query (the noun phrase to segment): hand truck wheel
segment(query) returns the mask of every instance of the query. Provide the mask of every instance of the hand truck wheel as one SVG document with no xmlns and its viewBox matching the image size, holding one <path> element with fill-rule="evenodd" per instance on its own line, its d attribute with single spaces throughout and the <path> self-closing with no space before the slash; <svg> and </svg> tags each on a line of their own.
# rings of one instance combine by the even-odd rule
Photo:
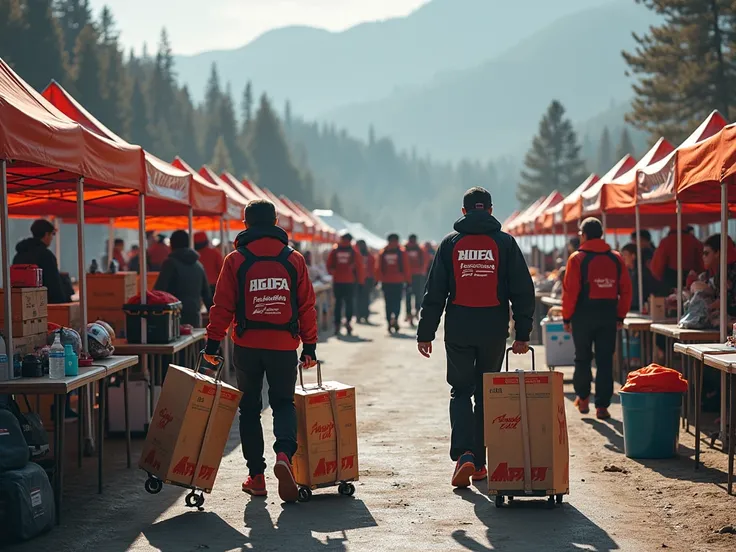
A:
<svg viewBox="0 0 736 552">
<path fill-rule="evenodd" d="M 312 492 L 310 488 L 306 487 L 300 487 L 299 490 L 299 498 L 298 498 L 300 502 L 308 502 L 310 501 L 312 496 Z"/>
<path fill-rule="evenodd" d="M 353 496 L 355 492 L 355 487 L 352 483 L 348 482 L 341 482 L 338 487 L 338 491 L 340 495 L 347 496 Z"/>
<path fill-rule="evenodd" d="M 504 504 L 504 496 L 499 494 L 495 496 L 495 504 L 496 508 L 502 508 Z"/>
<path fill-rule="evenodd" d="M 163 486 L 163 482 L 155 477 L 150 476 L 145 482 L 144 486 L 146 491 L 150 494 L 158 494 L 162 490 Z"/>
</svg>

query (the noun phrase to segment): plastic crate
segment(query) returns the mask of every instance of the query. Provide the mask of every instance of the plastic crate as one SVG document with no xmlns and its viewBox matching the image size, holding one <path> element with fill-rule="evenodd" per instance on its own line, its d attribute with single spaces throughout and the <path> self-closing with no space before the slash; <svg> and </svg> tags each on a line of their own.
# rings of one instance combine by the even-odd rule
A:
<svg viewBox="0 0 736 552">
<path fill-rule="evenodd" d="M 141 343 L 141 317 L 145 317 L 147 324 L 147 343 L 154 344 L 163 344 L 172 342 L 180 337 L 181 302 L 164 304 L 126 304 L 123 309 L 126 315 L 126 331 L 128 343 Z"/>
</svg>

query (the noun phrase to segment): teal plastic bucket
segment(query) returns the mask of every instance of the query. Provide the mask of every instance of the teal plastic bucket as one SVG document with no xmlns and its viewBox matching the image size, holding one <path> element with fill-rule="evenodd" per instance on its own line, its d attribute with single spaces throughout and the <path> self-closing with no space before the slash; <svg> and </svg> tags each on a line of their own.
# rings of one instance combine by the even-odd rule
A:
<svg viewBox="0 0 736 552">
<path fill-rule="evenodd" d="M 676 455 L 679 442 L 680 416 L 683 395 L 679 393 L 642 393 L 620 392 L 623 416 L 625 455 L 630 458 L 641 459 L 655 459 L 670 458 Z"/>
</svg>

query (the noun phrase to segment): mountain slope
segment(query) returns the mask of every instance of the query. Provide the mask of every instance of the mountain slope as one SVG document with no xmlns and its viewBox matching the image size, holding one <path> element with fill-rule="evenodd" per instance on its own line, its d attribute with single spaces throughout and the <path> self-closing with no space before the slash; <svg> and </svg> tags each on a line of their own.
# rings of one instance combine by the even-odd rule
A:
<svg viewBox="0 0 736 552">
<path fill-rule="evenodd" d="M 613 100 L 631 97 L 630 83 L 624 74 L 625 65 L 620 52 L 633 47 L 632 31 L 642 32 L 655 20 L 655 16 L 641 6 L 628 2 L 614 2 L 561 18 L 491 61 L 474 68 L 440 76 L 431 84 L 396 93 L 383 100 L 346 106 L 326 113 L 323 118 L 362 136 L 372 123 L 380 134 L 390 135 L 400 147 L 414 147 L 445 158 L 458 159 L 462 157 L 491 158 L 514 152 L 508 150 L 530 139 L 536 130 L 539 119 L 553 97 L 563 102 L 574 121 L 583 121 L 604 111 Z"/>
<path fill-rule="evenodd" d="M 425 83 L 440 72 L 472 67 L 498 54 L 541 29 L 556 17 L 610 1 L 606 0 L 514 0 L 433 0 L 406 17 L 358 25 L 345 31 L 337 33 L 306 27 L 289 27 L 268 32 L 238 50 L 209 52 L 194 56 L 176 57 L 176 66 L 180 81 L 187 84 L 196 100 L 202 99 L 211 64 L 217 61 L 223 81 L 231 83 L 236 94 L 241 92 L 247 80 L 252 80 L 257 90 L 268 92 L 279 105 L 288 97 L 299 114 L 310 118 L 341 105 L 379 99 L 405 86 Z M 617 0 L 626 4 L 632 0 Z"/>
</svg>

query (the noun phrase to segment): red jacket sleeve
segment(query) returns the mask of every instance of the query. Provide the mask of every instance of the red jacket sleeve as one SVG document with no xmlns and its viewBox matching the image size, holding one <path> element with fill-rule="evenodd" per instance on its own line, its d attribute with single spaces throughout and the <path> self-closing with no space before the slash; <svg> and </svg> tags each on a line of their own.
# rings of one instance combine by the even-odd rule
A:
<svg viewBox="0 0 736 552">
<path fill-rule="evenodd" d="M 656 249 L 651 262 L 650 269 L 651 273 L 657 280 L 662 281 L 664 277 L 665 272 L 668 262 L 668 253 L 666 250 L 666 241 L 664 240 Z"/>
<path fill-rule="evenodd" d="M 375 264 L 375 278 L 377 283 L 382 282 L 383 277 L 382 270 L 382 264 L 383 250 L 374 258 Z"/>
<path fill-rule="evenodd" d="M 316 344 L 318 339 L 318 330 L 315 292 L 311 281 L 309 275 L 305 260 L 301 254 L 295 251 L 289 259 L 294 265 L 297 270 L 298 283 L 296 292 L 299 306 L 298 316 L 300 337 L 303 343 L 308 344 Z"/>
<path fill-rule="evenodd" d="M 207 339 L 219 342 L 226 336 L 228 329 L 234 320 L 238 292 L 237 273 L 240 262 L 243 258 L 239 252 L 234 252 L 225 257 L 223 268 L 220 273 L 216 286 L 213 304 L 209 311 L 210 321 L 207 330 Z"/>
<path fill-rule="evenodd" d="M 363 258 L 360 252 L 357 247 L 354 247 L 354 257 L 353 255 L 357 282 L 358 284 L 362 285 L 365 283 L 366 275 L 365 267 Z"/>
<path fill-rule="evenodd" d="M 629 272 L 626 267 L 620 254 L 617 251 L 615 254 L 621 266 L 621 277 L 619 283 L 619 297 L 617 309 L 617 316 L 619 321 L 623 321 L 630 309 L 633 295 L 633 291 L 632 284 Z"/>
<path fill-rule="evenodd" d="M 326 267 L 329 274 L 334 276 L 336 267 L 336 252 L 334 248 L 330 252 L 326 263 Z"/>
<path fill-rule="evenodd" d="M 563 320 L 569 323 L 574 313 L 577 302 L 581 289 L 581 280 L 580 265 L 582 254 L 576 251 L 568 260 L 565 271 L 563 283 L 562 308 Z"/>
</svg>

